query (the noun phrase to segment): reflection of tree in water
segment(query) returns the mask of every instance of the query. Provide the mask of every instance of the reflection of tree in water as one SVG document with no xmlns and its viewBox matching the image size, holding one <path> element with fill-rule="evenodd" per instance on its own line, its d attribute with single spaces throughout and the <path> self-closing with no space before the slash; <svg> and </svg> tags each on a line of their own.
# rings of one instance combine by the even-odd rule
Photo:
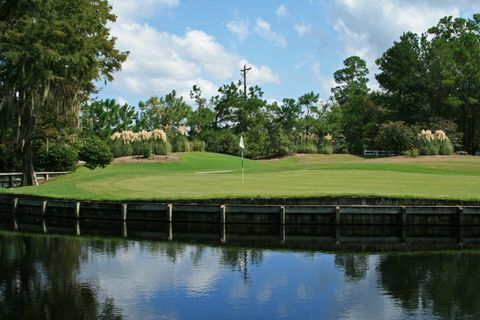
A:
<svg viewBox="0 0 480 320">
<path fill-rule="evenodd" d="M 99 302 L 96 290 L 87 283 L 81 283 L 77 277 L 80 263 L 87 257 L 85 250 L 88 246 L 77 240 L 57 237 L 9 236 L 0 236 L 0 306 L 0 319 L 122 319 L 120 312 L 112 300 L 107 298 L 104 302 Z"/>
<path fill-rule="evenodd" d="M 378 265 L 379 279 L 380 285 L 389 293 L 401 303 L 402 307 L 409 311 L 414 311 L 420 308 L 432 310 L 433 314 L 442 318 L 451 319 L 467 317 L 473 319 L 480 319 L 480 296 L 478 292 L 480 285 L 480 254 L 459 253 L 457 254 L 406 255 L 389 255 L 382 257 Z"/>
<path fill-rule="evenodd" d="M 357 281 L 361 280 L 365 277 L 368 270 L 368 256 L 359 254 L 337 254 L 334 261 L 337 268 L 342 269 L 345 274 L 347 281 Z"/>
<path fill-rule="evenodd" d="M 225 247 L 222 248 L 220 262 L 223 265 L 230 268 L 232 270 L 237 270 L 241 273 L 243 280 L 248 280 L 249 277 L 248 272 L 250 265 L 256 266 L 261 264 L 263 260 L 263 250 L 232 248 Z"/>
</svg>

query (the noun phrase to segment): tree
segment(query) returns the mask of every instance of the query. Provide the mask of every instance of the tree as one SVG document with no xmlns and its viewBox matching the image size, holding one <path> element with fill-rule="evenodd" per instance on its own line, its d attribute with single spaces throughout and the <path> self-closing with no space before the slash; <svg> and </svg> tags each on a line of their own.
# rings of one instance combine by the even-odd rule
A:
<svg viewBox="0 0 480 320">
<path fill-rule="evenodd" d="M 185 102 L 181 96 L 177 96 L 176 90 L 173 90 L 164 97 L 159 98 L 157 97 L 152 97 L 145 102 L 140 102 L 139 107 L 140 111 L 139 120 L 137 125 L 137 129 L 149 130 L 160 129 L 170 132 L 176 131 L 179 127 L 187 124 L 187 119 L 192 111 L 190 106 Z"/>
<path fill-rule="evenodd" d="M 344 60 L 344 67 L 334 73 L 334 78 L 338 86 L 332 89 L 335 99 L 342 111 L 342 120 L 343 130 L 347 139 L 349 151 L 355 153 L 362 153 L 364 146 L 365 132 L 365 128 L 368 117 L 366 112 L 369 90 L 367 86 L 368 79 L 367 76 L 369 72 L 365 61 L 357 56 L 353 56 Z"/>
<path fill-rule="evenodd" d="M 394 42 L 394 45 L 385 52 L 376 62 L 379 67 L 380 73 L 375 76 L 380 85 L 388 94 L 385 96 L 391 120 L 400 120 L 412 124 L 416 122 L 421 121 L 427 117 L 431 111 L 429 90 L 425 75 L 426 75 L 427 69 L 425 58 L 428 48 L 428 44 L 425 36 L 420 37 L 414 33 L 408 32 L 403 34 L 398 42 Z"/>
<path fill-rule="evenodd" d="M 135 109 L 127 104 L 121 105 L 117 103 L 114 99 L 107 99 L 82 104 L 81 122 L 82 132 L 85 134 L 93 134 L 103 139 L 107 139 L 115 132 L 133 129 L 137 115 Z"/>
<path fill-rule="evenodd" d="M 472 19 L 445 17 L 434 27 L 430 28 L 428 32 L 432 38 L 431 43 L 431 64 L 429 68 L 431 72 L 430 79 L 437 79 L 434 97 L 443 98 L 437 105 L 444 108 L 437 111 L 436 115 L 455 119 L 464 135 L 464 145 L 467 151 L 472 153 L 479 149 L 480 134 L 478 123 L 480 116 L 480 14 L 475 14 Z"/>
<path fill-rule="evenodd" d="M 26 0 L 22 1 L 4 0 L 0 2 L 0 98 L 1 112 L 14 118 L 7 124 L 15 130 L 15 138 L 21 155 L 24 176 L 23 181 L 24 185 L 33 185 L 37 183 L 34 171 L 32 147 L 37 123 L 44 115 L 78 115 L 81 102 L 85 100 L 95 89 L 95 81 L 109 81 L 113 79 L 112 73 L 121 69 L 121 63 L 126 60 L 128 52 L 121 52 L 115 48 L 116 39 L 110 35 L 108 25 L 117 19 L 111 12 L 111 8 L 106 0 Z"/>
</svg>

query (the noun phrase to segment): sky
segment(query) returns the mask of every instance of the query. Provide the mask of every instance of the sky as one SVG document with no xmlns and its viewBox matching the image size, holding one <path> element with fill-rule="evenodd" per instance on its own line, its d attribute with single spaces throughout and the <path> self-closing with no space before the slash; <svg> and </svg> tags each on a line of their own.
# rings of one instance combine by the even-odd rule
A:
<svg viewBox="0 0 480 320">
<path fill-rule="evenodd" d="M 310 91 L 318 92 L 322 99 L 329 99 L 330 89 L 334 86 L 333 73 L 342 67 L 343 60 L 352 55 L 357 55 L 366 60 L 371 73 L 370 88 L 379 88 L 373 76 L 377 71 L 375 60 L 398 39 L 403 32 L 409 31 L 421 33 L 437 23 L 442 16 L 469 17 L 480 10 L 480 0 L 288 0 L 283 1 L 255 0 L 109 0 L 118 19 L 111 26 L 112 35 L 117 37 L 117 48 L 130 54 L 121 71 L 114 74 L 115 79 L 111 83 L 99 84 L 100 90 L 96 98 L 112 98 L 123 104 L 135 105 L 153 96 L 163 96 L 174 90 L 188 100 L 192 85 L 200 86 L 205 96 L 209 97 L 217 94 L 217 90 L 221 85 L 241 80 L 240 69 L 245 64 L 252 67 L 247 79 L 248 86 L 258 85 L 264 90 L 264 98 L 270 101 L 280 101 L 284 98 L 296 98 Z"/>
</svg>

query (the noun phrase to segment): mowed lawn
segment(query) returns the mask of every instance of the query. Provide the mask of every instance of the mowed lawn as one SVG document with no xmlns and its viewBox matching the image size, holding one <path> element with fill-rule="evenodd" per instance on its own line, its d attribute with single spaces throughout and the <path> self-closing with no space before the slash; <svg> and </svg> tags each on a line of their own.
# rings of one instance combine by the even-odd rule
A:
<svg viewBox="0 0 480 320">
<path fill-rule="evenodd" d="M 113 164 L 104 169 L 89 170 L 85 168 L 79 168 L 76 172 L 37 187 L 26 187 L 11 189 L 0 189 L 0 193 L 11 193 L 80 200 L 165 200 L 228 198 L 257 198 L 316 197 L 337 195 L 356 196 L 375 196 L 466 200 L 480 200 L 480 157 L 459 156 L 437 157 L 366 159 L 350 155 L 299 155 L 281 159 L 262 161 L 245 160 L 245 184 L 241 178 L 241 158 L 211 153 L 185 153 L 178 155 L 181 160 L 168 162 Z"/>
</svg>

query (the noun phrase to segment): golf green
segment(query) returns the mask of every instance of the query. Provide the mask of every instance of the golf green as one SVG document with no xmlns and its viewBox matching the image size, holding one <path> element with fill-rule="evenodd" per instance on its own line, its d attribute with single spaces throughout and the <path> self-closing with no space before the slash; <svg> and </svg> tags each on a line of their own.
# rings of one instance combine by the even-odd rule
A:
<svg viewBox="0 0 480 320">
<path fill-rule="evenodd" d="M 233 198 L 271 198 L 339 196 L 366 196 L 466 200 L 480 200 L 480 157 L 462 156 L 444 156 L 411 158 L 399 157 L 379 159 L 366 159 L 350 155 L 299 155 L 281 159 L 257 161 L 245 160 L 245 175 L 243 185 L 241 174 L 241 159 L 237 157 L 210 153 L 178 153 L 178 161 L 112 164 L 106 168 L 91 171 L 82 167 L 75 172 L 36 187 L 24 187 L 12 189 L 0 189 L 0 193 L 18 194 L 81 200 L 163 200 Z"/>
</svg>

